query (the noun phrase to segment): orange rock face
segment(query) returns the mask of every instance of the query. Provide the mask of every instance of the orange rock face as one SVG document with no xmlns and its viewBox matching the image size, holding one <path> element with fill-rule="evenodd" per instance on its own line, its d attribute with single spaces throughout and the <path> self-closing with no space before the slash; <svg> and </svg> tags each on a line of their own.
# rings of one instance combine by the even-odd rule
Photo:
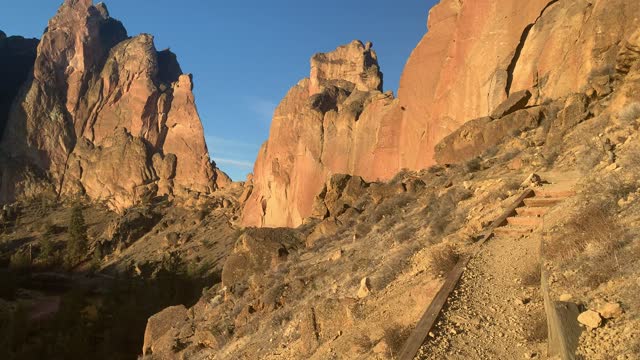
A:
<svg viewBox="0 0 640 360">
<path fill-rule="evenodd" d="M 159 195 L 185 195 L 191 193 L 208 193 L 216 189 L 217 171 L 210 161 L 201 122 L 196 109 L 191 76 L 183 74 L 175 55 L 168 51 L 156 51 L 152 36 L 144 34 L 129 39 L 121 22 L 110 17 L 105 5 L 93 5 L 91 0 L 66 0 L 52 19 L 38 47 L 32 79 L 23 95 L 17 98 L 2 139 L 2 148 L 16 160 L 25 162 L 45 171 L 53 182 L 57 191 L 66 194 L 83 193 L 94 199 L 106 200 L 115 210 L 122 210 L 157 190 Z M 3 176 L 3 193 L 16 193 L 10 189 L 16 176 Z M 3 194 L 7 200 L 20 194 Z M 165 159 L 174 166 L 168 172 Z"/>
<path fill-rule="evenodd" d="M 244 219 L 246 225 L 269 226 L 299 225 L 311 212 L 311 202 L 330 174 L 343 173 L 362 176 L 366 181 L 390 179 L 401 168 L 417 170 L 433 165 L 436 144 L 470 120 L 489 116 L 511 95 L 527 90 L 531 93 L 527 106 L 534 106 L 578 92 L 593 83 L 594 77 L 612 75 L 618 53 L 640 24 L 639 18 L 630 14 L 640 14 L 640 2 L 624 0 L 570 1 L 540 0 L 525 1 L 509 0 L 483 0 L 471 1 L 443 0 L 430 11 L 427 33 L 411 54 L 403 73 L 397 99 L 371 92 L 382 88 L 374 74 L 378 72 L 375 54 L 366 46 L 356 42 L 330 53 L 317 55 L 312 58 L 311 77 L 294 87 L 281 104 L 274 118 L 269 139 L 260 152 L 254 171 L 253 190 L 246 204 Z M 361 92 L 366 93 L 361 112 L 354 116 L 345 105 L 355 100 Z M 318 103 L 324 111 L 313 111 L 308 94 L 322 97 Z M 442 159 L 457 161 L 455 154 L 441 154 Z M 331 90 L 331 85 L 346 90 L 342 94 Z M 330 99 L 335 99 L 335 111 Z"/>
<path fill-rule="evenodd" d="M 316 54 L 311 61 L 312 65 L 311 78 L 302 80 L 290 90 L 275 112 L 269 139 L 263 146 L 256 161 L 251 194 L 245 203 L 242 222 L 246 225 L 261 226 L 296 226 L 311 213 L 315 196 L 321 190 L 328 176 L 335 173 L 361 173 L 369 178 L 383 178 L 396 171 L 391 167 L 370 167 L 370 161 L 387 161 L 388 150 L 395 146 L 393 136 L 389 136 L 387 125 L 397 120 L 396 102 L 391 93 L 381 93 L 382 76 L 379 71 L 375 53 L 370 46 L 355 41 L 328 54 Z"/>
</svg>

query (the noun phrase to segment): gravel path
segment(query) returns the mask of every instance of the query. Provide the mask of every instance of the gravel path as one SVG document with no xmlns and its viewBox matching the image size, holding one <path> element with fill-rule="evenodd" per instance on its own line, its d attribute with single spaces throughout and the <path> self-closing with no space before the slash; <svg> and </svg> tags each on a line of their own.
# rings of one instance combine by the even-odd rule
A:
<svg viewBox="0 0 640 360">
<path fill-rule="evenodd" d="M 544 359 L 546 351 L 546 324 L 543 299 L 539 289 L 539 239 L 533 234 L 527 237 L 520 237 L 516 235 L 501 235 L 490 240 L 479 255 L 471 260 L 457 288 L 452 295 L 438 321 L 436 327 L 418 353 L 417 359 Z"/>
</svg>

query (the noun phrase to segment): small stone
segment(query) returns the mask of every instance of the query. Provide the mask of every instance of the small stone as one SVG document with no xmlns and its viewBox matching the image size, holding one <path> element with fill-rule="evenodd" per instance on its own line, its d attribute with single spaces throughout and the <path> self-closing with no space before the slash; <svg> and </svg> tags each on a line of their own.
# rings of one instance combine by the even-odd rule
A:
<svg viewBox="0 0 640 360">
<path fill-rule="evenodd" d="M 331 261 L 335 261 L 339 260 L 342 256 L 343 255 L 343 251 L 344 250 L 340 249 L 335 251 L 331 254 L 330 259 Z"/>
<path fill-rule="evenodd" d="M 379 354 L 385 354 L 389 353 L 389 349 L 390 350 L 389 346 L 385 340 L 381 340 L 372 350 L 374 353 Z"/>
<path fill-rule="evenodd" d="M 429 332 L 428 335 L 430 338 L 435 338 L 435 334 L 433 332 Z"/>
<path fill-rule="evenodd" d="M 619 303 L 608 303 L 598 308 L 598 312 L 603 318 L 607 319 L 611 319 L 616 318 L 622 315 L 623 311 Z"/>
<path fill-rule="evenodd" d="M 579 315 L 577 319 L 579 323 L 584 325 L 590 329 L 594 329 L 600 327 L 602 323 L 602 319 L 599 313 L 592 310 L 587 310 Z"/>
<path fill-rule="evenodd" d="M 361 299 L 365 298 L 370 295 L 371 291 L 370 286 L 370 282 L 368 277 L 364 277 L 361 281 L 360 283 L 360 287 L 357 293 L 357 297 Z"/>
<path fill-rule="evenodd" d="M 565 293 L 566 294 L 562 294 L 559 298 L 560 301 L 564 302 L 568 302 L 572 300 L 573 298 L 573 296 L 571 294 Z"/>
<path fill-rule="evenodd" d="M 525 351 L 524 358 L 527 359 L 533 359 L 537 357 L 537 353 L 532 351 L 527 351 L 526 353 Z"/>
</svg>

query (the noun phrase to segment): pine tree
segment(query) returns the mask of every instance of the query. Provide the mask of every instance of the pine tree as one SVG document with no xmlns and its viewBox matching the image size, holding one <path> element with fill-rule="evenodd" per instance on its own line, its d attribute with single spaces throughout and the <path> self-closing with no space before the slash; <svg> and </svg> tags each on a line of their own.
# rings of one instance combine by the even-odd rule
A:
<svg viewBox="0 0 640 360">
<path fill-rule="evenodd" d="M 70 236 L 68 248 L 68 254 L 70 262 L 73 263 L 80 261 L 86 257 L 88 246 L 87 231 L 81 206 L 77 204 L 72 207 L 69 228 L 69 236 Z"/>
</svg>

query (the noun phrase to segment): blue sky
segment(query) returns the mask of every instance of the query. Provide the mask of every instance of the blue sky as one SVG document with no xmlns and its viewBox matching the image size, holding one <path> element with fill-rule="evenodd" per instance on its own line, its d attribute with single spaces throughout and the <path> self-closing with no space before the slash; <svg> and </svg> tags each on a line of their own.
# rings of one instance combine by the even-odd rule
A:
<svg viewBox="0 0 640 360">
<path fill-rule="evenodd" d="M 284 0 L 248 0 L 235 2 L 212 0 L 111 0 L 106 2 L 112 17 L 122 20 L 130 36 L 142 33 L 154 34 L 158 50 L 169 48 L 178 55 L 183 71 L 194 74 L 196 102 L 203 122 L 209 150 L 219 166 L 235 180 L 243 180 L 250 171 L 260 146 L 267 138 L 273 110 L 291 86 L 309 74 L 309 59 L 315 52 L 325 52 L 356 39 L 373 42 L 384 74 L 385 90 L 397 91 L 400 75 L 408 57 L 425 32 L 428 12 L 436 0 L 403 0 L 402 5 L 386 0 L 330 0 L 316 1 Z M 48 19 L 54 15 L 61 1 L 21 0 L 3 8 L 0 14 L 0 29 L 11 35 L 39 37 L 46 26 Z"/>
</svg>

